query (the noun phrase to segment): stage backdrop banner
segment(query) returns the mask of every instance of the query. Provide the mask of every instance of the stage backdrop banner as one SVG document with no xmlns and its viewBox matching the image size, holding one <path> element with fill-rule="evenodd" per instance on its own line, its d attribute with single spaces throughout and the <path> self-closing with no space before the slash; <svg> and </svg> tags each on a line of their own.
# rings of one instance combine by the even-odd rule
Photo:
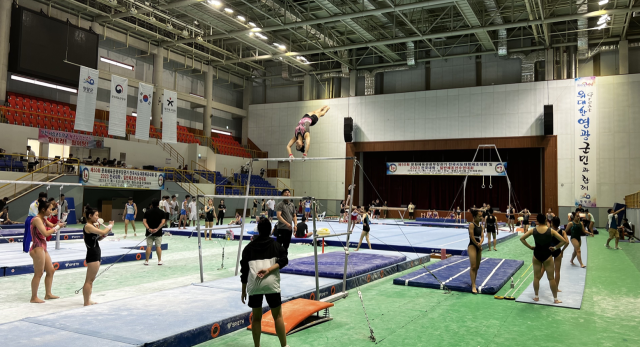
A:
<svg viewBox="0 0 640 347">
<path fill-rule="evenodd" d="M 97 140 L 92 136 L 73 133 L 64 132 L 52 130 L 43 129 L 39 129 L 38 141 L 44 143 L 48 143 L 59 144 L 69 146 L 74 146 L 88 148 L 103 148 L 103 141 Z"/>
<path fill-rule="evenodd" d="M 149 140 L 150 120 L 152 110 L 153 90 L 154 86 L 140 82 L 139 84 L 138 95 L 136 127 L 135 138 L 141 140 Z"/>
<path fill-rule="evenodd" d="M 110 99 L 109 122 L 108 134 L 114 136 L 119 136 L 123 137 L 126 136 L 126 118 L 127 108 L 128 86 L 128 79 L 116 75 L 112 75 L 111 82 Z"/>
<path fill-rule="evenodd" d="M 177 92 L 165 89 L 164 92 L 163 103 L 162 126 L 162 141 L 166 143 L 177 143 Z"/>
<path fill-rule="evenodd" d="M 110 188 L 124 188 L 137 189 L 160 190 L 164 189 L 165 175 L 163 172 L 140 170 L 134 170 L 118 168 L 79 165 L 81 174 L 79 182 L 84 186 L 88 186 Z"/>
<path fill-rule="evenodd" d="M 78 90 L 76 114 L 75 121 L 74 130 L 80 131 L 93 132 L 94 128 L 94 124 L 98 83 L 99 71 L 83 66 L 80 69 L 80 73 Z"/>
<path fill-rule="evenodd" d="M 506 172 L 507 162 L 386 162 L 387 171 L 387 175 L 429 175 L 476 176 L 506 176 Z"/>
<path fill-rule="evenodd" d="M 584 208 L 591 207 L 597 207 L 596 195 L 597 193 L 597 178 L 596 173 L 597 153 L 597 149 L 595 137 L 597 123 L 596 96 L 596 77 L 575 78 L 575 114 L 574 118 L 575 130 L 575 178 L 574 182 L 575 190 L 575 205 L 582 204 Z"/>
</svg>

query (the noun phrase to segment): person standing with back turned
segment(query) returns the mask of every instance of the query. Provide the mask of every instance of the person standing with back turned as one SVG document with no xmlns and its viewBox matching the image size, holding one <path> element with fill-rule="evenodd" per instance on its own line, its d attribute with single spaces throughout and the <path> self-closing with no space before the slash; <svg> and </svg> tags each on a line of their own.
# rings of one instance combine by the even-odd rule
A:
<svg viewBox="0 0 640 347">
<path fill-rule="evenodd" d="M 152 208 L 146 211 L 144 215 L 143 223 L 146 229 L 147 244 L 146 251 L 146 259 L 144 265 L 149 265 L 149 259 L 154 243 L 156 247 L 156 252 L 158 259 L 158 265 L 163 265 L 161 258 L 162 250 L 161 250 L 163 230 L 162 229 L 166 221 L 165 212 L 159 208 L 159 199 L 153 199 L 151 203 L 152 204 Z"/>
<path fill-rule="evenodd" d="M 297 217 L 295 211 L 295 207 L 291 201 L 286 199 L 277 204 L 276 211 L 278 221 L 277 226 L 277 242 L 281 244 L 288 253 L 288 250 L 292 235 L 297 229 Z M 290 192 L 289 189 L 285 189 L 281 192 L 283 196 L 290 196 Z"/>
</svg>

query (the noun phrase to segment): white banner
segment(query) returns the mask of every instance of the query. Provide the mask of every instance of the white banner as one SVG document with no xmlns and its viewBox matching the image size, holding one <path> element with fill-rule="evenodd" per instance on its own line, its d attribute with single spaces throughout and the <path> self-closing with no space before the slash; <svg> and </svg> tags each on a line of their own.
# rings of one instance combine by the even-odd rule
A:
<svg viewBox="0 0 640 347">
<path fill-rule="evenodd" d="M 168 90 L 165 89 L 163 99 L 162 131 L 162 141 L 166 143 L 177 143 L 177 92 Z"/>
<path fill-rule="evenodd" d="M 126 137 L 126 118 L 127 108 L 128 86 L 128 79 L 116 75 L 112 75 L 111 83 L 110 98 L 109 125 L 108 135 Z"/>
<path fill-rule="evenodd" d="M 94 126 L 96 103 L 98 84 L 99 71 L 82 66 L 80 69 L 80 73 L 78 90 L 76 114 L 74 130 L 80 131 L 93 132 Z"/>
<path fill-rule="evenodd" d="M 473 176 L 506 176 L 506 172 L 507 162 L 387 162 L 387 175 L 459 175 L 464 176 L 468 175 Z"/>
<path fill-rule="evenodd" d="M 150 120 L 152 110 L 153 94 L 153 86 L 142 83 L 139 83 L 138 95 L 136 127 L 136 131 L 135 135 L 136 139 L 145 140 L 149 140 Z"/>
<path fill-rule="evenodd" d="M 80 176 L 79 183 L 88 186 L 111 188 L 120 188 L 143 189 L 160 190 L 164 189 L 165 173 L 156 171 L 135 170 L 105 167 L 80 165 Z"/>
<path fill-rule="evenodd" d="M 582 204 L 584 208 L 593 207 L 597 207 L 596 195 L 597 193 L 597 184 L 596 167 L 597 159 L 596 142 L 594 138 L 596 131 L 597 120 L 596 99 L 596 77 L 575 78 L 575 114 L 574 118 L 575 130 L 575 146 L 576 150 L 575 155 L 575 205 Z"/>
</svg>

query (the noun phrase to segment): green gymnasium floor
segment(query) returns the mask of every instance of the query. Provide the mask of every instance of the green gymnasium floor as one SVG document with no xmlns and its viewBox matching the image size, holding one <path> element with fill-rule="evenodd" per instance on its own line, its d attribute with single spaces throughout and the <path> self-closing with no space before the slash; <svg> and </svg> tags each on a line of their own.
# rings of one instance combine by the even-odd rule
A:
<svg viewBox="0 0 640 347">
<path fill-rule="evenodd" d="M 361 287 L 364 303 L 379 345 L 390 346 L 640 346 L 640 300 L 640 244 L 621 243 L 622 250 L 605 249 L 606 236 L 602 233 L 594 238 L 588 238 L 587 282 L 581 310 L 525 304 L 495 299 L 489 295 L 474 295 L 456 292 L 447 295 L 437 290 L 393 285 L 391 280 L 415 269 L 406 271 Z M 158 267 L 155 258 L 148 267 L 139 262 L 117 264 L 95 281 L 93 299 L 101 303 L 187 285 L 199 281 L 197 238 L 166 237 L 162 240 L 169 243 L 169 250 L 163 253 L 164 266 Z M 83 285 L 86 270 L 82 268 L 60 271 L 55 274 L 53 286 L 55 293 L 62 298 L 39 305 L 29 304 L 31 275 L 0 278 L 0 323 L 76 308 L 82 306 L 82 297 L 73 293 Z M 374 346 L 368 339 L 369 333 L 357 291 L 352 289 L 348 298 L 337 302 L 331 313 L 334 320 L 288 336 L 288 342 L 291 347 L 306 346 Z M 232 276 L 237 254 L 237 242 L 227 241 L 225 248 L 225 270 L 219 270 L 222 249 L 219 241 L 203 241 L 203 254 L 205 261 L 205 281 Z M 484 252 L 483 256 L 525 260 L 525 265 L 513 278 L 518 278 L 530 264 L 532 254 L 517 238 L 498 244 L 498 252 Z M 250 330 L 241 330 L 200 345 L 200 346 L 253 346 Z M 291 245 L 290 252 L 292 258 L 312 255 L 312 246 Z M 266 347 L 279 347 L 278 337 L 263 334 L 261 346 Z M 123 237 L 123 223 L 116 223 L 116 237 Z M 519 295 L 532 280 L 530 276 L 515 296 Z M 340 251 L 339 247 L 327 247 L 324 251 Z M 127 239 L 142 240 L 141 233 Z M 498 295 L 503 295 L 509 289 L 507 285 Z M 45 285 L 41 282 L 41 296 Z"/>
</svg>

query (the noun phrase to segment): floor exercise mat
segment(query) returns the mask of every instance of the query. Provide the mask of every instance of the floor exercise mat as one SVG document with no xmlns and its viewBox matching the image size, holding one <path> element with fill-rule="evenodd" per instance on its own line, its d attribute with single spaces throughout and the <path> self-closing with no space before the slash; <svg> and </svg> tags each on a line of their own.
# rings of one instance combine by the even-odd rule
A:
<svg viewBox="0 0 640 347">
<path fill-rule="evenodd" d="M 347 274 L 348 279 L 362 274 L 380 269 L 405 261 L 406 256 L 398 254 L 390 254 L 386 255 L 352 251 L 349 256 Z M 344 252 L 330 252 L 318 255 L 318 269 L 320 277 L 335 278 L 343 278 L 345 257 Z M 314 256 L 309 256 L 290 260 L 287 266 L 280 270 L 281 273 L 287 273 L 310 276 L 315 276 Z"/>
<path fill-rule="evenodd" d="M 496 294 L 523 265 L 523 261 L 518 260 L 491 258 L 482 258 L 477 277 L 476 284 L 479 293 L 486 294 Z M 469 257 L 454 256 L 447 259 L 428 266 L 427 267 L 433 274 L 451 290 L 465 292 L 471 292 L 471 283 L 469 273 Z M 427 271 L 423 268 L 398 278 L 394 279 L 394 284 L 399 285 L 433 288 L 440 289 L 440 283 Z"/>
</svg>

